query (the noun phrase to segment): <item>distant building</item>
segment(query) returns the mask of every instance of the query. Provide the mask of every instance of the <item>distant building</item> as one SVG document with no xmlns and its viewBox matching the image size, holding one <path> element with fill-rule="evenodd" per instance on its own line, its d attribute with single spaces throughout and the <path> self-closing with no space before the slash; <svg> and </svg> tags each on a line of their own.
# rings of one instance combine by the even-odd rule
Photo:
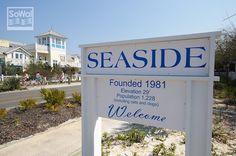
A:
<svg viewBox="0 0 236 156">
<path fill-rule="evenodd" d="M 25 46 L 25 48 L 29 50 L 32 54 L 35 62 L 40 62 L 47 63 L 51 66 L 55 65 L 59 65 L 63 66 L 66 65 L 66 37 L 58 33 L 51 30 L 47 31 L 49 32 L 42 33 L 36 36 L 36 43 L 28 45 Z"/>
<path fill-rule="evenodd" d="M 0 64 L 12 64 L 16 66 L 20 66 L 24 68 L 26 65 L 30 63 L 32 55 L 28 50 L 24 48 L 24 46 L 25 44 L 17 42 L 6 40 L 0 40 Z"/>
<path fill-rule="evenodd" d="M 46 63 L 53 67 L 54 65 L 67 66 L 76 67 L 81 68 L 80 56 L 78 55 L 71 55 L 67 54 L 66 40 L 67 38 L 63 35 L 51 30 L 48 31 L 35 36 L 36 40 L 36 42 L 32 44 L 25 44 L 23 43 L 6 40 L 1 40 L 0 38 L 0 64 L 8 63 L 17 66 L 22 66 L 24 69 L 30 62 L 30 61 Z"/>
<path fill-rule="evenodd" d="M 81 62 L 80 55 L 77 54 L 69 55 L 69 53 L 66 57 L 66 61 L 67 65 L 71 67 L 75 67 L 80 69 L 81 67 Z"/>
</svg>

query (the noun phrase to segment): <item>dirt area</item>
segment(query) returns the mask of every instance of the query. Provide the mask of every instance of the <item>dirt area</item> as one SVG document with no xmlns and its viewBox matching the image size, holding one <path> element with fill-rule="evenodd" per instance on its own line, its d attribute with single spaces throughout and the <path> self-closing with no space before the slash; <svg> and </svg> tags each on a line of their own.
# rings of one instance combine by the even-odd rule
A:
<svg viewBox="0 0 236 156">
<path fill-rule="evenodd" d="M 0 120 L 0 144 L 1 144 L 22 138 L 32 135 L 36 133 L 42 132 L 48 129 L 48 128 L 56 126 L 70 119 L 81 116 L 81 108 L 79 103 L 74 103 L 76 107 L 74 108 L 68 108 L 62 107 L 59 112 L 52 112 L 48 110 L 45 109 L 44 104 L 40 104 L 35 107 L 35 108 L 28 110 L 23 111 L 18 108 L 16 108 L 9 110 L 7 116 L 3 119 Z M 71 102 L 68 100 L 65 103 Z"/>
</svg>

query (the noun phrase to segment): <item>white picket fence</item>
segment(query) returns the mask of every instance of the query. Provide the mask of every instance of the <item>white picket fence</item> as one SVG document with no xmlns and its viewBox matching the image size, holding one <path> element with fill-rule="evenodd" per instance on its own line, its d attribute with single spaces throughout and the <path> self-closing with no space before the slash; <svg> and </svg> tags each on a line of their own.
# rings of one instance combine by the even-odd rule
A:
<svg viewBox="0 0 236 156">
<path fill-rule="evenodd" d="M 5 81 L 3 80 L 9 78 L 13 77 L 17 78 L 21 78 L 23 76 L 20 76 L 16 74 L 17 75 L 5 76 L 2 74 L 0 78 L 0 81 Z"/>
</svg>

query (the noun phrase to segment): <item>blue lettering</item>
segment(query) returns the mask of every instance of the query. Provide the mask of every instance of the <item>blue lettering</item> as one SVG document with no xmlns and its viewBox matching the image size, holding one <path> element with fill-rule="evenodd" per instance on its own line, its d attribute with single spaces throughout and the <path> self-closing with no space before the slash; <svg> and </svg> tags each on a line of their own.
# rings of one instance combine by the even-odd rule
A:
<svg viewBox="0 0 236 156">
<path fill-rule="evenodd" d="M 138 52 L 144 52 L 146 55 L 147 51 L 145 50 L 139 50 L 135 51 L 133 56 L 135 60 L 139 60 L 143 62 L 143 66 L 141 66 L 139 67 L 134 64 L 133 63 L 133 67 L 138 68 L 143 68 L 147 65 L 148 61 L 146 58 L 138 56 L 137 55 Z"/>
<path fill-rule="evenodd" d="M 181 57 L 181 56 L 180 52 L 175 49 L 168 48 L 166 49 L 161 49 L 161 64 L 160 68 L 171 68 L 176 66 L 180 63 Z M 167 50 L 175 52 L 176 56 L 176 60 L 174 64 L 171 66 L 166 66 L 165 63 L 165 53 Z"/>
<path fill-rule="evenodd" d="M 205 48 L 203 47 L 188 47 L 190 48 L 186 48 L 186 63 L 185 67 L 188 68 L 204 68 L 206 65 L 206 63 L 198 66 L 191 66 L 191 61 L 190 63 L 191 58 L 200 58 L 202 61 L 202 54 L 195 56 L 191 56 L 191 49 L 201 49 L 205 51 Z"/>
<path fill-rule="evenodd" d="M 128 112 L 126 116 L 129 118 L 133 117 L 132 116 L 132 113 L 130 112 Z"/>
<path fill-rule="evenodd" d="M 156 64 L 156 49 L 152 49 L 152 59 L 151 68 L 156 68 L 157 67 Z"/>
<path fill-rule="evenodd" d="M 111 60 L 111 57 L 105 58 L 105 54 L 110 54 L 112 57 L 112 52 L 101 52 L 101 68 L 112 68 L 112 64 L 109 66 L 105 66 L 104 64 L 107 59 L 110 63 Z"/>
<path fill-rule="evenodd" d="M 131 112 L 128 112 L 128 107 L 126 106 L 118 106 L 116 109 L 114 104 L 112 104 L 107 108 L 109 108 L 108 115 L 109 118 L 115 117 L 122 118 L 120 117 L 127 118 L 137 118 L 149 120 L 154 120 L 158 121 L 163 122 L 166 120 L 166 117 L 162 117 L 157 115 L 151 115 L 147 113 L 146 114 L 142 113 L 142 109 L 139 109 L 134 112 L 135 113 Z"/>
<path fill-rule="evenodd" d="M 122 61 L 120 60 L 124 61 L 124 62 L 126 66 L 126 68 L 131 68 L 131 66 L 130 66 L 128 61 L 123 51 L 122 51 L 116 64 L 114 67 L 114 68 L 118 68 L 119 61 Z"/>
<path fill-rule="evenodd" d="M 118 106 L 117 108 L 113 113 L 112 115 L 112 111 L 114 106 L 113 104 L 109 106 L 110 111 L 109 109 L 108 117 L 110 117 L 110 118 L 114 116 L 115 114 L 117 117 L 121 117 L 125 112 L 127 108 L 127 106 L 123 106 L 123 107 Z M 118 114 L 120 110 L 121 110 L 120 116 L 119 114 Z"/>
<path fill-rule="evenodd" d="M 98 64 L 98 60 L 94 58 L 91 58 L 91 55 L 94 54 L 95 54 L 95 56 L 99 55 L 95 52 L 91 52 L 93 53 L 89 53 L 88 58 L 88 60 L 95 63 L 95 65 L 94 66 L 90 66 L 90 64 L 87 65 L 88 68 L 96 68 Z"/>
<path fill-rule="evenodd" d="M 139 118 L 143 118 L 144 114 L 142 113 L 138 115 Z"/>
<path fill-rule="evenodd" d="M 141 109 L 138 109 L 138 111 L 137 109 L 133 115 L 136 119 L 138 117 L 138 113 L 141 112 Z"/>
</svg>

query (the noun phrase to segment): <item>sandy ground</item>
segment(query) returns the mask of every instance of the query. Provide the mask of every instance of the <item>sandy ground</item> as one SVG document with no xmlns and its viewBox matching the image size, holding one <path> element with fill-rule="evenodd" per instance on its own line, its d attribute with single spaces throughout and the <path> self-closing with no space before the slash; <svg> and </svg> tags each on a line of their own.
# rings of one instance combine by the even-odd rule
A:
<svg viewBox="0 0 236 156">
<path fill-rule="evenodd" d="M 152 153 L 154 146 L 163 143 L 168 149 L 173 142 L 176 145 L 175 156 L 184 156 L 185 154 L 185 150 L 184 137 L 184 133 L 179 131 L 164 130 L 168 133 L 166 140 L 162 142 L 162 141 L 156 139 L 157 135 L 153 135 L 149 134 L 145 137 L 144 143 L 135 143 L 131 146 L 123 146 L 122 142 L 117 141 L 113 142 L 111 146 L 109 148 L 104 146 L 103 150 L 104 152 L 108 151 L 108 155 L 111 156 L 134 156 L 134 154 L 137 154 L 137 156 L 152 156 Z M 107 124 L 103 128 L 103 132 L 108 132 L 110 136 L 111 135 L 115 136 L 117 132 L 118 133 L 121 133 L 122 131 L 126 131 L 132 127 L 130 123 L 118 121 L 115 120 L 103 119 Z M 213 139 L 214 148 L 217 154 L 217 155 L 222 156 L 220 155 L 227 156 L 236 156 L 236 154 L 234 150 L 236 149 L 236 139 L 232 138 L 231 139 L 227 141 L 229 142 L 227 144 L 221 143 L 214 140 Z M 105 127 L 108 126 L 110 127 Z"/>
</svg>

